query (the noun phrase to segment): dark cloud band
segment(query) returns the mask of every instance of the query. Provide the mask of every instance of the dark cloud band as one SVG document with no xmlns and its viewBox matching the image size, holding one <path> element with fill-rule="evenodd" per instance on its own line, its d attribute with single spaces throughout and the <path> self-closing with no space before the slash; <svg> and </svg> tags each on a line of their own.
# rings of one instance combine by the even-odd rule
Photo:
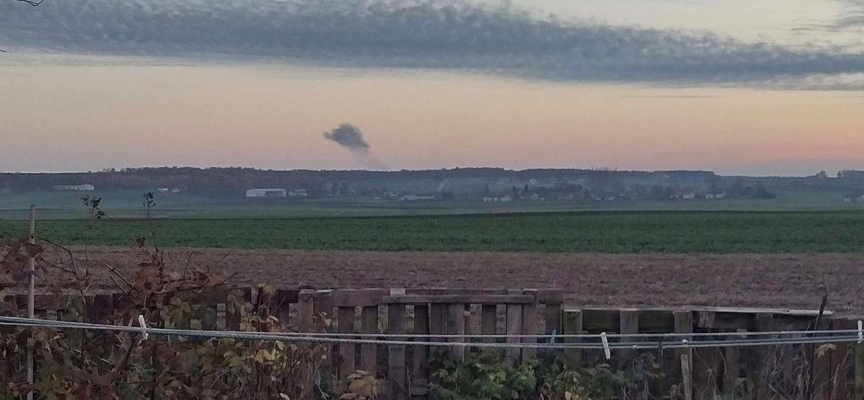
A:
<svg viewBox="0 0 864 400">
<path fill-rule="evenodd" d="M 864 55 L 835 49 L 791 49 L 775 45 L 746 43 L 712 35 L 536 19 L 518 11 L 431 0 L 310 0 L 276 1 L 217 0 L 207 1 L 162 0 L 68 0 L 47 2 L 37 9 L 0 0 L 0 41 L 5 47 L 42 48 L 81 54 L 166 56 L 190 58 L 213 56 L 271 57 L 313 64 L 379 68 L 428 68 L 486 73 L 545 80 L 564 81 L 683 84 L 732 84 L 757 85 L 780 82 L 795 87 L 795 79 L 806 77 L 844 88 L 858 88 L 857 83 L 833 80 L 864 72 Z"/>
</svg>

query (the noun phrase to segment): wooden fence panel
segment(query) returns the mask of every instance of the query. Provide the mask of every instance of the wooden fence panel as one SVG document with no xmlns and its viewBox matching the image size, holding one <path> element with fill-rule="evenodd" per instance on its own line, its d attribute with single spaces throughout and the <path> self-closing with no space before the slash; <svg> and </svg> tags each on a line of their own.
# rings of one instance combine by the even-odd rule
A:
<svg viewBox="0 0 864 400">
<path fill-rule="evenodd" d="M 377 375 L 378 352 L 378 345 L 374 344 L 361 344 L 361 356 L 360 369 L 364 371 L 369 372 L 374 375 Z M 361 309 L 361 333 L 368 335 L 378 333 L 378 326 L 379 314 L 377 306 L 368 306 Z"/>
<path fill-rule="evenodd" d="M 484 335 L 497 335 L 498 329 L 497 330 L 498 320 L 498 309 L 497 305 L 482 305 L 481 312 L 481 333 Z M 494 338 L 485 339 L 488 342 L 494 342 Z"/>
<path fill-rule="evenodd" d="M 465 315 L 466 311 L 466 304 L 462 303 L 456 303 L 454 304 L 449 304 L 448 309 L 447 323 L 448 335 L 456 335 L 449 340 L 453 342 L 462 342 L 465 340 L 464 336 L 466 332 L 466 319 Z M 452 355 L 457 359 L 463 359 L 465 354 L 465 347 L 459 346 L 452 346 L 451 351 Z"/>
<path fill-rule="evenodd" d="M 239 290 L 241 298 L 237 300 L 236 304 L 229 305 L 226 310 L 226 330 L 231 331 L 239 331 L 242 317 L 242 308 L 245 308 L 247 304 L 251 303 L 252 299 L 252 292 L 251 288 L 243 288 Z"/>
<path fill-rule="evenodd" d="M 539 330 L 538 313 L 538 304 L 536 301 L 536 294 L 534 303 L 522 306 L 522 335 L 537 335 Z M 535 348 L 527 348 L 527 347 L 522 350 L 522 362 L 524 363 L 532 361 L 536 359 L 537 351 Z M 526 338 L 521 341 L 525 344 L 537 344 L 537 338 Z"/>
<path fill-rule="evenodd" d="M 675 350 L 675 362 L 673 363 L 672 370 L 678 372 L 674 374 L 681 377 L 680 379 L 683 396 L 686 400 L 693 400 L 692 363 L 692 349 L 679 348 Z M 674 329 L 675 333 L 693 333 L 693 312 L 689 311 L 676 311 L 673 313 L 674 323 Z M 692 341 L 692 337 L 685 337 L 679 339 L 684 340 Z"/>
<path fill-rule="evenodd" d="M 412 400 L 424 400 L 428 399 L 429 393 L 429 347 L 425 346 L 414 346 L 413 353 L 413 360 L 411 372 L 411 377 L 410 392 Z M 417 335 L 427 335 L 429 332 L 429 305 L 418 305 L 414 307 L 414 333 Z M 428 336 L 419 336 L 417 341 L 429 341 Z"/>
<path fill-rule="evenodd" d="M 389 345 L 389 352 L 388 378 L 389 400 L 407 400 L 409 396 L 409 392 L 407 389 L 407 378 L 406 349 L 404 345 Z M 390 305 L 388 309 L 388 331 L 392 334 L 406 334 L 406 305 Z"/>
<path fill-rule="evenodd" d="M 563 333 L 567 335 L 583 335 L 583 314 L 582 310 L 574 309 L 566 309 L 563 314 Z M 570 368 L 577 369 L 582 368 L 582 350 L 578 349 L 569 349 L 565 351 L 565 357 Z M 579 338 L 568 338 L 565 342 L 576 344 L 583 341 Z"/>
<path fill-rule="evenodd" d="M 523 305 L 509 304 L 507 307 L 507 312 L 506 333 L 508 336 L 506 342 L 510 344 L 519 344 L 521 341 L 518 336 L 522 334 L 523 322 Z M 505 351 L 506 359 L 512 364 L 516 364 L 520 361 L 521 349 L 515 348 L 509 348 Z"/>
<path fill-rule="evenodd" d="M 354 344 L 346 343 L 339 343 L 339 372 L 339 379 L 345 379 L 356 371 L 356 364 L 355 359 L 356 352 Z M 355 333 L 355 329 L 356 311 L 355 307 L 344 307 L 338 307 L 338 332 L 342 334 L 351 334 Z"/>
</svg>

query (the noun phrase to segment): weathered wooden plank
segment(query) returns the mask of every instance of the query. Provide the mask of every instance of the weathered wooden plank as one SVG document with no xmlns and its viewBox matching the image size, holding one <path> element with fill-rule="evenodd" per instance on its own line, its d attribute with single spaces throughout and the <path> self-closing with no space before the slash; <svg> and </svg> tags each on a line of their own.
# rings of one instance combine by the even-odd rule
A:
<svg viewBox="0 0 864 400">
<path fill-rule="evenodd" d="M 251 303 L 252 295 L 252 289 L 248 287 L 246 288 L 239 289 L 235 291 L 240 294 L 238 298 L 232 292 L 232 297 L 235 297 L 233 304 L 226 304 L 226 330 L 231 331 L 236 331 L 240 330 L 240 326 L 243 308 L 245 308 L 247 304 Z"/>
<path fill-rule="evenodd" d="M 709 311 L 717 313 L 729 313 L 750 315 L 755 314 L 771 314 L 775 316 L 780 316 L 784 315 L 791 316 L 797 316 L 809 318 L 811 322 L 820 314 L 818 309 L 811 310 L 791 309 L 769 308 L 728 307 L 714 307 L 697 306 L 688 308 L 698 313 L 698 312 Z M 823 312 L 823 316 L 832 316 L 833 312 L 827 310 Z"/>
<path fill-rule="evenodd" d="M 339 369 L 340 373 L 339 376 L 341 380 L 356 372 L 356 356 L 355 345 L 342 343 L 339 346 L 340 365 Z M 338 332 L 344 334 L 353 334 L 355 331 L 356 312 L 355 307 L 337 307 L 338 319 Z"/>
<path fill-rule="evenodd" d="M 848 386 L 848 374 L 851 357 L 850 356 L 851 347 L 849 343 L 836 343 L 836 347 L 831 353 L 831 368 L 833 379 L 831 400 L 848 400 L 850 393 Z M 856 324 L 846 318 L 841 319 L 833 319 L 832 326 L 832 330 L 846 330 L 857 329 Z"/>
<path fill-rule="evenodd" d="M 735 392 L 740 374 L 740 347 L 727 347 L 722 351 L 724 352 L 723 375 L 723 393 L 731 398 Z M 737 340 L 744 337 L 728 336 L 727 335 L 726 340 Z"/>
<path fill-rule="evenodd" d="M 639 330 L 639 315 L 638 310 L 632 309 L 622 309 L 619 313 L 619 318 L 620 334 L 638 334 Z M 619 355 L 621 364 L 630 363 L 636 358 L 637 354 L 634 350 L 624 349 L 619 351 Z M 623 342 L 636 342 L 640 340 L 632 337 L 622 337 L 620 341 Z"/>
<path fill-rule="evenodd" d="M 812 346 L 813 351 L 811 355 L 814 368 L 813 375 L 813 388 L 812 393 L 814 399 L 823 399 L 830 400 L 832 395 L 832 378 L 831 351 L 826 349 L 819 350 L 820 344 Z"/>
<path fill-rule="evenodd" d="M 466 319 L 465 315 L 466 311 L 466 305 L 461 303 L 456 304 L 449 304 L 447 319 L 448 335 L 458 335 L 454 337 L 449 341 L 456 342 L 462 342 L 466 339 L 464 337 L 466 330 Z M 465 347 L 459 346 L 453 346 L 450 351 L 454 357 L 458 359 L 464 359 Z"/>
<path fill-rule="evenodd" d="M 523 305 L 509 304 L 507 307 L 506 334 L 508 335 L 506 343 L 517 344 L 521 342 L 520 338 L 515 336 L 521 335 L 523 326 Z M 515 364 L 519 363 L 520 359 L 520 349 L 516 348 L 508 348 L 505 352 L 505 356 L 508 362 Z"/>
<path fill-rule="evenodd" d="M 377 306 L 368 306 L 361 309 L 361 333 L 366 335 L 378 333 L 378 323 L 379 315 Z M 360 369 L 375 375 L 377 367 L 378 346 L 375 344 L 367 344 L 361 344 L 361 351 Z"/>
<path fill-rule="evenodd" d="M 335 290 L 331 292 L 332 301 L 334 307 L 347 307 L 354 306 L 358 307 L 377 306 L 382 305 L 382 299 L 390 294 L 390 290 L 384 289 L 363 289 L 359 290 L 347 289 L 342 290 Z"/>
<path fill-rule="evenodd" d="M 317 318 L 321 318 L 325 320 L 332 320 L 334 316 L 333 310 L 332 291 L 328 290 L 326 291 L 317 291 L 314 296 L 314 313 Z M 323 326 L 328 324 L 319 324 Z"/>
<path fill-rule="evenodd" d="M 523 316 L 522 317 L 522 335 L 537 335 L 539 331 L 538 312 L 538 303 L 522 305 Z M 537 356 L 537 349 L 533 348 L 524 348 L 522 351 L 522 362 L 525 363 L 535 360 Z M 527 338 L 523 338 L 522 343 L 529 344 L 537 344 L 537 338 Z"/>
<path fill-rule="evenodd" d="M 277 289 L 276 294 L 271 297 L 269 305 L 270 309 L 270 314 L 276 317 L 284 327 L 291 325 L 290 316 L 291 314 L 290 309 L 290 305 L 298 302 L 299 296 L 299 291 L 286 289 Z"/>
<path fill-rule="evenodd" d="M 720 350 L 717 348 L 698 348 L 693 350 L 692 369 L 693 391 L 694 399 L 701 400 L 714 400 L 719 396 L 718 383 L 719 377 L 718 368 L 720 357 Z"/>
<path fill-rule="evenodd" d="M 113 296 L 110 294 L 98 294 L 92 297 L 92 301 L 88 306 L 88 311 L 87 322 L 102 324 L 108 324 L 112 322 L 110 320 L 113 314 L 113 305 L 114 307 Z M 88 301 L 91 301 L 90 299 L 88 296 Z M 55 307 L 54 310 L 59 309 Z"/>
<path fill-rule="evenodd" d="M 688 352 L 681 355 L 680 362 L 680 369 L 681 373 L 682 385 L 683 396 L 685 400 L 693 400 L 693 394 L 692 363 L 691 356 L 689 352 Z"/>
<path fill-rule="evenodd" d="M 453 304 L 457 303 L 470 304 L 532 304 L 535 300 L 535 296 L 527 295 L 484 295 L 407 295 L 385 296 L 381 298 L 381 303 L 394 304 Z"/>
<path fill-rule="evenodd" d="M 199 307 L 193 315 L 193 318 L 196 318 L 200 321 L 202 330 L 215 330 L 217 327 L 217 310 L 218 304 L 215 299 L 207 297 L 202 299 L 198 304 Z"/>
<path fill-rule="evenodd" d="M 411 372 L 411 387 L 410 391 L 412 400 L 424 400 L 428 399 L 429 389 L 429 348 L 426 346 L 414 346 L 413 353 L 413 360 Z M 429 333 L 429 306 L 425 305 L 418 305 L 414 307 L 414 333 L 417 335 L 425 335 Z M 417 340 L 428 340 L 427 336 L 421 336 Z"/>
<path fill-rule="evenodd" d="M 693 398 L 692 353 L 692 349 L 679 348 L 675 350 L 675 356 L 676 362 L 673 367 L 675 371 L 679 372 L 682 380 L 681 386 L 684 398 L 689 400 Z M 694 317 L 693 312 L 689 311 L 673 311 L 674 325 L 674 329 L 675 333 L 693 333 Z M 684 337 L 680 340 L 692 340 L 692 337 Z"/>
<path fill-rule="evenodd" d="M 312 290 L 302 290 L 298 296 L 298 328 L 299 332 L 314 332 L 314 296 L 315 292 Z"/>
<path fill-rule="evenodd" d="M 854 344 L 854 377 L 855 399 L 857 400 L 864 399 L 864 344 Z"/>
<path fill-rule="evenodd" d="M 423 296 L 436 295 L 444 296 L 455 295 L 459 296 L 468 295 L 507 295 L 509 291 L 501 289 L 481 289 L 459 288 L 452 289 L 444 288 L 414 288 L 414 289 L 405 289 L 405 295 L 419 295 Z"/>
<path fill-rule="evenodd" d="M 484 335 L 497 335 L 497 324 L 498 320 L 497 305 L 483 305 L 481 309 L 481 333 Z M 492 342 L 496 341 L 492 338 L 491 338 L 484 340 L 488 342 Z"/>
<path fill-rule="evenodd" d="M 316 291 L 313 297 L 314 326 L 316 331 L 327 333 L 328 332 L 333 332 L 335 319 L 332 302 L 332 291 L 326 290 L 324 291 Z M 331 344 L 324 344 L 326 353 L 327 359 L 323 361 L 320 368 L 322 377 L 329 380 L 335 375 L 334 371 L 337 369 L 335 362 L 339 359 L 335 355 L 335 346 Z"/>
<path fill-rule="evenodd" d="M 565 309 L 563 313 L 563 333 L 566 335 L 579 335 L 583 334 L 583 314 L 582 310 L 574 309 Z M 582 366 L 582 350 L 578 349 L 567 349 L 565 352 L 565 356 L 569 367 L 573 369 L 580 369 Z M 578 344 L 583 341 L 579 338 L 566 338 L 566 343 Z"/>
<path fill-rule="evenodd" d="M 674 330 L 674 319 L 672 310 L 648 309 L 638 311 L 639 331 L 642 333 L 667 333 Z"/>
<path fill-rule="evenodd" d="M 561 289 L 542 289 L 538 290 L 526 290 L 525 293 L 532 292 L 536 295 L 536 299 L 538 304 L 551 305 L 562 305 L 564 302 L 564 291 Z"/>
<path fill-rule="evenodd" d="M 430 332 L 432 340 L 437 341 L 445 341 L 441 336 L 436 337 L 435 335 L 443 335 L 447 334 L 449 330 L 447 325 L 448 319 L 448 306 L 443 304 L 432 304 L 430 307 Z"/>
<path fill-rule="evenodd" d="M 561 324 L 563 307 L 559 304 L 554 304 L 550 305 L 546 305 L 544 313 L 544 334 L 549 335 L 562 334 L 562 328 Z"/>
<path fill-rule="evenodd" d="M 608 333 L 620 331 L 620 309 L 615 309 L 582 308 L 583 318 L 583 328 L 585 332 L 595 333 L 606 332 Z"/>
<path fill-rule="evenodd" d="M 407 400 L 409 396 L 407 381 L 406 349 L 404 345 L 390 345 L 389 352 L 388 379 L 389 398 L 392 400 Z M 390 334 L 402 334 L 406 333 L 405 321 L 406 309 L 406 305 L 390 305 L 388 308 L 388 330 Z"/>
<path fill-rule="evenodd" d="M 762 399 L 768 398 L 771 394 L 770 383 L 763 379 L 762 371 L 767 360 L 771 353 L 771 349 L 765 346 L 759 346 L 751 353 L 757 358 L 749 363 L 751 369 L 750 373 L 755 384 L 757 398 Z M 774 317 L 773 313 L 756 313 L 753 317 L 756 332 L 771 332 L 775 330 Z"/>
</svg>

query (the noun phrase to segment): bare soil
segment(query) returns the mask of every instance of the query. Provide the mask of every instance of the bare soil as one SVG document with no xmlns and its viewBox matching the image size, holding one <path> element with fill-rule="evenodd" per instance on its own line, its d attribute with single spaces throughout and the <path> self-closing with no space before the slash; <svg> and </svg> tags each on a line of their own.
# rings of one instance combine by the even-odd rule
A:
<svg viewBox="0 0 864 400">
<path fill-rule="evenodd" d="M 864 315 L 864 255 L 584 255 L 562 254 L 359 252 L 196 249 L 173 249 L 166 252 L 166 259 L 173 268 L 182 269 L 188 261 L 194 267 L 207 267 L 223 276 L 235 275 L 234 281 L 240 284 L 265 283 L 282 287 L 308 286 L 316 289 L 422 287 L 481 288 L 564 288 L 567 304 L 573 306 L 619 306 L 634 307 L 694 305 L 818 309 L 823 295 L 829 293 L 828 308 L 842 314 Z M 114 285 L 107 279 L 105 264 L 111 265 L 127 276 L 132 276 L 141 257 L 137 249 L 100 247 L 74 250 L 81 263 L 98 276 L 96 288 L 107 288 Z M 46 257 L 55 260 L 68 260 L 68 256 L 52 250 Z"/>
</svg>

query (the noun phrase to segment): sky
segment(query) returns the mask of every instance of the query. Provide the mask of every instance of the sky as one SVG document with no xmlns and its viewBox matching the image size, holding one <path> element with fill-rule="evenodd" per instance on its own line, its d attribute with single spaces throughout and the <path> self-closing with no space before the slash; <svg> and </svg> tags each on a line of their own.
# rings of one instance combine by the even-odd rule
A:
<svg viewBox="0 0 864 400">
<path fill-rule="evenodd" d="M 864 4 L 861 0 L 516 0 L 502 1 L 408 0 L 47 0 L 38 8 L 13 0 L 0 0 L 0 148 L 0 171 L 82 171 L 141 166 L 242 166 L 273 169 L 414 169 L 489 166 L 529 168 L 705 169 L 735 175 L 803 175 L 864 167 Z M 324 137 L 344 124 L 356 127 L 360 149 Z"/>
</svg>

